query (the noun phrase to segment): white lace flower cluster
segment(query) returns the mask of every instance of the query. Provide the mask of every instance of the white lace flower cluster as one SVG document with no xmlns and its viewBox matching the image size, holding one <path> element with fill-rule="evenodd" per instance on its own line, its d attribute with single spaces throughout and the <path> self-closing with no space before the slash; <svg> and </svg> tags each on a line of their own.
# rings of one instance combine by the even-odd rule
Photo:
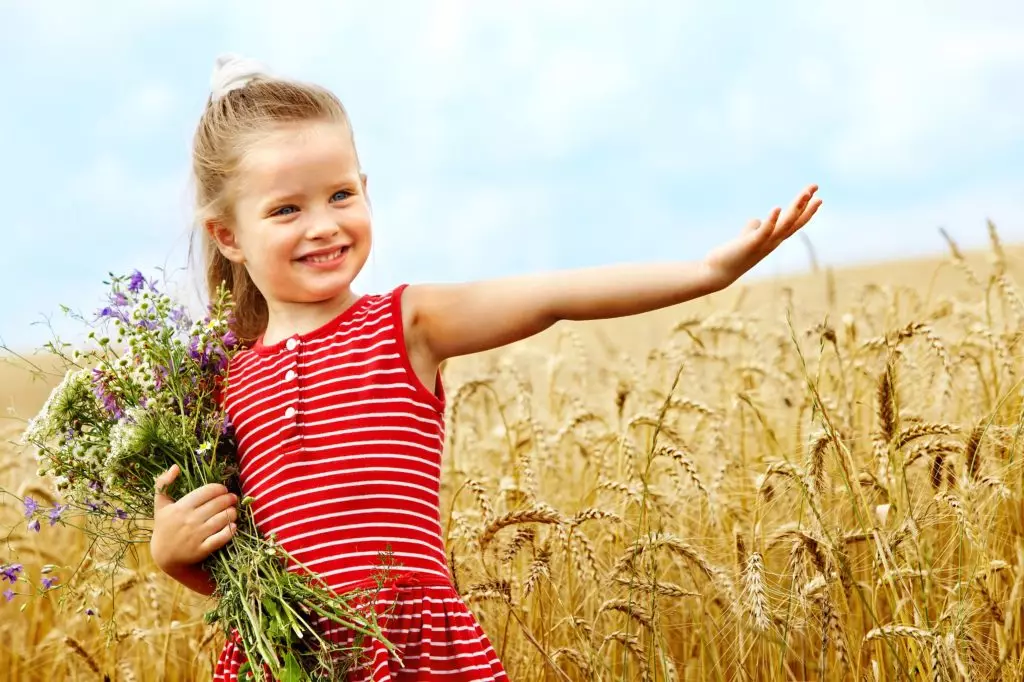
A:
<svg viewBox="0 0 1024 682">
<path fill-rule="evenodd" d="M 88 337 L 96 348 L 74 352 L 68 371 L 24 433 L 23 441 L 36 447 L 40 475 L 51 475 L 64 498 L 89 511 L 118 516 L 130 512 L 146 515 L 151 511 L 153 479 L 175 462 L 193 472 L 201 459 L 204 466 L 218 466 L 212 454 L 229 430 L 218 397 L 219 385 L 227 373 L 229 354 L 238 343 L 230 329 L 227 294 L 211 306 L 205 319 L 192 320 L 184 308 L 137 272 L 128 277 L 113 278 L 107 304 L 100 312 Z"/>
</svg>

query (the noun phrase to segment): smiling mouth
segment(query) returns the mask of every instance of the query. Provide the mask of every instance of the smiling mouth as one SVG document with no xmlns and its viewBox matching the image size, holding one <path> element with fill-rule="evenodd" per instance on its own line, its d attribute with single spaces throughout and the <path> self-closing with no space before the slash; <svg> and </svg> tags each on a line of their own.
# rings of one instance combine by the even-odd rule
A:
<svg viewBox="0 0 1024 682">
<path fill-rule="evenodd" d="M 332 252 L 321 254 L 306 256 L 298 259 L 303 262 L 316 263 L 327 263 L 339 258 L 349 251 L 349 246 L 342 246 Z"/>
</svg>

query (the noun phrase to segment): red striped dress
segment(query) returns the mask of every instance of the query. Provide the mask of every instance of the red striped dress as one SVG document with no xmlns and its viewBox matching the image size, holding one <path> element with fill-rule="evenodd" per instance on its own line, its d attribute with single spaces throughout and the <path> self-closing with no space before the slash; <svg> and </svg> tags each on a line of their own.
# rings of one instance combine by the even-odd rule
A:
<svg viewBox="0 0 1024 682">
<path fill-rule="evenodd" d="M 298 561 L 324 578 L 336 593 L 373 586 L 383 551 L 390 555 L 392 580 L 377 594 L 384 634 L 400 653 L 401 665 L 380 642 L 373 641 L 367 664 L 349 675 L 349 680 L 453 682 L 508 679 L 487 637 L 454 588 L 442 539 L 439 496 L 445 398 L 439 375 L 436 392 L 427 389 L 414 373 L 405 348 L 401 309 L 403 285 L 384 295 L 366 295 L 323 327 L 267 346 L 260 341 L 233 356 L 225 405 L 235 428 L 239 448 L 242 494 L 254 497 L 253 515 L 262 534 L 276 533 L 278 542 Z M 229 638 L 213 671 L 216 682 L 236 681 L 245 656 L 236 638 Z"/>
</svg>

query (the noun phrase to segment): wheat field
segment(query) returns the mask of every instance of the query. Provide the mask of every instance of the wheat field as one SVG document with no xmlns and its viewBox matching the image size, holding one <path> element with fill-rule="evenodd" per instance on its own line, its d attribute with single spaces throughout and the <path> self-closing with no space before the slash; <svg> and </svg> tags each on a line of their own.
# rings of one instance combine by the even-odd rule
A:
<svg viewBox="0 0 1024 682">
<path fill-rule="evenodd" d="M 557 326 L 534 339 L 497 352 L 452 361 L 444 368 L 449 419 L 442 512 L 457 587 L 476 612 L 513 680 L 958 680 L 1020 681 L 1024 676 L 1024 406 L 1021 352 L 1024 293 L 1017 288 L 1024 249 L 1003 247 L 990 225 L 991 250 L 964 255 L 950 243 L 950 256 L 751 283 L 687 305 L 629 319 Z M 207 680 L 223 638 L 201 621 L 206 602 L 155 571 L 144 550 L 118 575 L 110 595 L 59 593 L 0 605 L 0 677 L 6 680 Z M 0 509 L 0 529 L 9 539 L 0 559 L 23 561 L 33 581 L 48 563 L 66 574 L 84 549 L 85 536 L 60 526 L 27 533 L 20 509 L 7 500 Z M 15 441 L 25 416 L 42 403 L 49 388 L 9 365 L 2 370 L 0 394 L 8 410 L 0 438 Z M 48 499 L 29 455 L 6 443 L 0 451 L 0 486 Z"/>
</svg>

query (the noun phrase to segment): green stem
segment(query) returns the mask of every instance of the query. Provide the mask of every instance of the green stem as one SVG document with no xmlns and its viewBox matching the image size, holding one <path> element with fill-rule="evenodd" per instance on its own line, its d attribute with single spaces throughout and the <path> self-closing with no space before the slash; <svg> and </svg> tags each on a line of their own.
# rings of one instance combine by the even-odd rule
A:
<svg viewBox="0 0 1024 682">
<path fill-rule="evenodd" d="M 239 602 L 252 628 L 253 643 L 264 660 L 272 663 L 274 668 L 280 670 L 281 662 L 273 651 L 266 646 L 265 638 L 261 636 L 262 629 L 256 616 L 252 611 L 248 599 L 243 598 Z M 233 588 L 238 590 L 241 595 L 245 596 L 246 592 L 238 577 L 238 573 L 233 568 L 226 552 L 218 552 L 217 556 L 223 569 L 223 574 L 227 576 L 231 582 Z"/>
</svg>

